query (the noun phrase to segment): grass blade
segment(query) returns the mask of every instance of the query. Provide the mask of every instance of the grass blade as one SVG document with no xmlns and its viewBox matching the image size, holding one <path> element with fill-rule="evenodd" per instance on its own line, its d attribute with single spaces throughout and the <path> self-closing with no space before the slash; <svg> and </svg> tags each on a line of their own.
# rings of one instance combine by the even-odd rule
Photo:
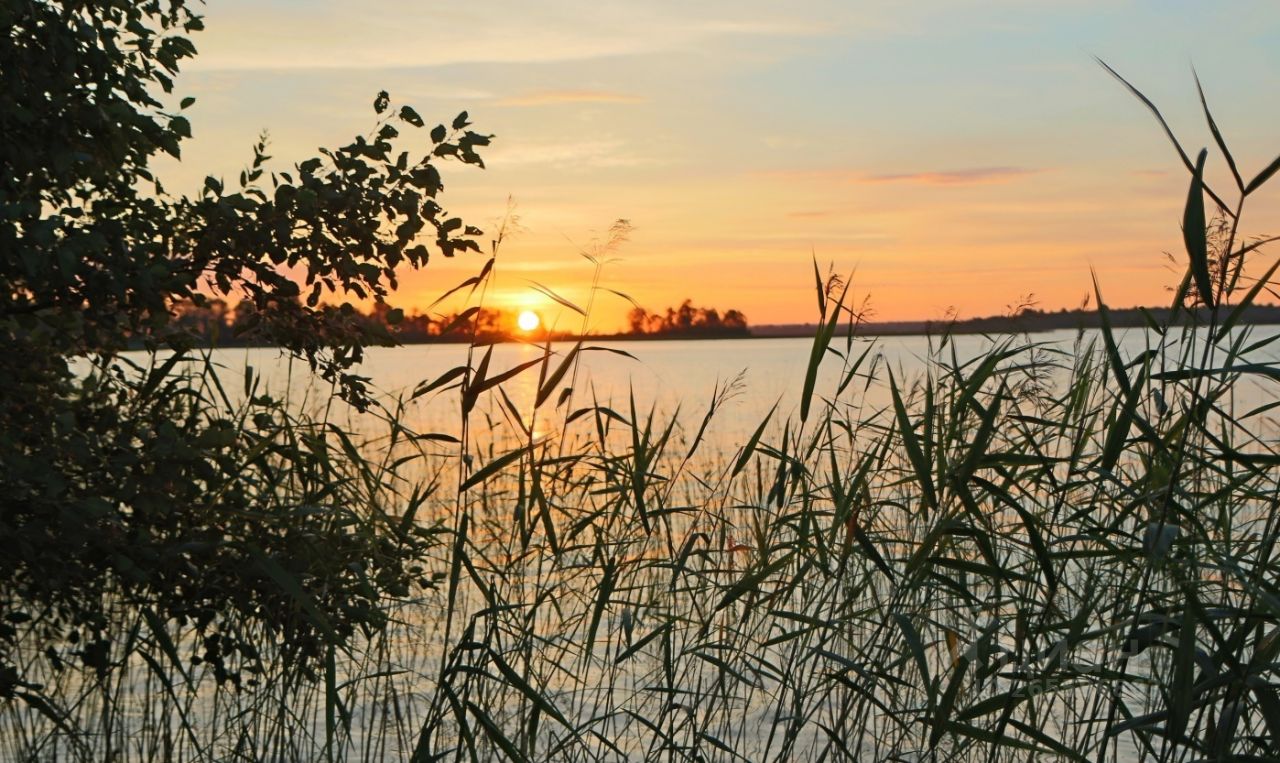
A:
<svg viewBox="0 0 1280 763">
<path fill-rule="evenodd" d="M 1201 300 L 1212 309 L 1215 305 L 1215 296 L 1209 269 L 1207 235 L 1203 193 L 1203 172 L 1208 150 L 1201 150 L 1196 160 L 1183 217 L 1183 237 L 1190 261 L 1190 266 Z"/>
</svg>

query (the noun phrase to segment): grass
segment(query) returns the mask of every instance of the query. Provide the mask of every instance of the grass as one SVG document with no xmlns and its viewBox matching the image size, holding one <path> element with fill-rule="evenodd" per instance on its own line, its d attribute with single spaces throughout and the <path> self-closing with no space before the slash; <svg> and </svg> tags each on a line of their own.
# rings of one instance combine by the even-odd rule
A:
<svg viewBox="0 0 1280 763">
<path fill-rule="evenodd" d="M 42 686 L 0 712 L 0 756 L 13 760 L 845 760 L 1273 760 L 1280 723 L 1280 544 L 1280 460 L 1272 402 L 1243 410 L 1232 393 L 1248 379 L 1274 386 L 1280 367 L 1264 359 L 1276 340 L 1235 324 L 1240 310 L 1267 290 L 1276 266 L 1251 279 L 1261 247 L 1239 235 L 1245 200 L 1278 165 L 1239 185 L 1231 205 L 1203 184 L 1203 163 L 1177 147 L 1192 174 L 1185 221 L 1188 264 L 1168 322 L 1145 329 L 1145 350 L 1128 357 L 1108 325 L 1067 348 L 1003 337 L 975 357 L 963 357 L 948 336 L 935 337 L 922 371 L 903 378 L 876 362 L 872 346 L 858 339 L 847 284 L 816 277 L 821 324 L 803 378 L 798 417 L 771 412 L 735 451 L 711 446 L 717 413 L 739 387 L 727 383 L 694 419 L 597 401 L 577 371 L 584 344 L 499 372 L 485 347 L 474 347 L 465 364 L 351 426 L 333 426 L 334 411 L 294 412 L 271 449 L 282 513 L 321 503 L 363 538 L 413 537 L 423 572 L 419 588 L 379 602 L 388 622 L 329 645 L 322 674 L 300 669 L 286 638 L 263 633 L 250 686 L 217 681 L 189 624 L 157 623 L 130 607 L 127 585 L 113 592 L 120 632 L 110 671 L 52 670 L 33 651 L 29 668 Z M 457 399 L 458 437 L 407 428 L 408 403 Z M 265 576 L 302 615 L 324 621 L 306 577 L 264 565 Z M 201 404 L 252 418 L 253 394 L 240 401 L 204 390 Z M 503 384 L 537 375 L 533 399 L 518 405 Z M 1206 195 L 1226 222 L 1206 234 Z M 473 286 L 480 300 L 493 266 Z M 302 460 L 324 468 L 291 471 Z"/>
</svg>

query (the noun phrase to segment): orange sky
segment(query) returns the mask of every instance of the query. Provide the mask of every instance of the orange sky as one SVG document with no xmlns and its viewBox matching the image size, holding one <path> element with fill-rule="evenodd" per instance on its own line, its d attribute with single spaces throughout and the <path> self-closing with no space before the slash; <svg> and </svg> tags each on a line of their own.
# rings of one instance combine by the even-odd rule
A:
<svg viewBox="0 0 1280 763">
<path fill-rule="evenodd" d="M 1096 268 L 1109 303 L 1159 303 L 1174 275 L 1162 252 L 1182 253 L 1179 227 L 1187 177 L 1148 113 L 1097 66 L 1092 54 L 1106 59 L 1156 99 L 1192 152 L 1209 143 L 1187 61 L 1194 61 L 1246 177 L 1280 152 L 1274 129 L 1280 109 L 1271 91 L 1279 63 L 1280 12 L 1273 3 L 927 1 L 909 4 L 815 0 L 790 4 L 735 2 L 629 4 L 551 0 L 545 3 L 477 2 L 442 10 L 429 4 L 221 0 L 207 5 L 205 34 L 176 91 L 199 99 L 189 112 L 196 135 L 180 164 L 161 168 L 169 188 L 195 190 L 206 173 L 234 177 L 259 130 L 269 128 L 278 168 L 369 129 L 372 97 L 380 88 L 415 106 L 430 123 L 467 109 L 477 130 L 495 135 L 484 169 L 445 167 L 446 205 L 472 223 L 491 231 L 513 197 L 521 229 L 501 249 L 491 305 L 538 308 L 551 323 L 570 321 L 529 286 L 535 280 L 584 305 L 593 267 L 578 255 L 620 217 L 635 227 L 602 281 L 654 310 L 682 301 L 742 310 L 754 324 L 813 320 L 812 257 L 849 273 L 882 320 L 936 318 L 953 308 L 962 317 L 998 313 L 1030 293 L 1045 310 L 1078 305 L 1090 288 L 1090 268 Z M 404 276 L 394 304 L 413 310 L 478 270 L 484 259 L 469 254 Z M 591 319 L 596 329 L 616 329 L 630 304 L 602 294 Z M 1257 197 L 1247 232 L 1264 232 L 1280 194 Z M 1213 158 L 1209 175 L 1223 182 L 1223 162 Z"/>
</svg>

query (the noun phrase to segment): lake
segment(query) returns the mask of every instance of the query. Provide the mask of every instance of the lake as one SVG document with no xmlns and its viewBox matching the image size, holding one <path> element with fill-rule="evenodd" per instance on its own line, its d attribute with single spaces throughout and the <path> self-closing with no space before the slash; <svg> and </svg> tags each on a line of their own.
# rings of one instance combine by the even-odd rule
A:
<svg viewBox="0 0 1280 763">
<path fill-rule="evenodd" d="M 534 436 L 554 436 L 571 409 L 599 403 L 628 415 L 633 395 L 642 425 L 651 406 L 659 423 L 680 412 L 672 448 L 635 447 L 626 426 L 576 450 L 552 441 L 459 492 L 451 475 L 458 445 L 436 440 L 408 466 L 348 481 L 398 524 L 409 482 L 424 477 L 438 489 L 413 519 L 431 541 L 425 563 L 436 584 L 393 606 L 393 624 L 332 669 L 353 720 L 344 752 L 369 760 L 403 759 L 423 728 L 441 749 L 457 744 L 461 717 L 481 718 L 542 757 L 575 744 L 586 759 L 794 760 L 828 758 L 927 760 L 931 729 L 922 720 L 943 692 L 969 713 L 947 731 L 952 759 L 967 759 L 966 734 L 987 734 L 998 717 L 982 703 L 1008 695 L 1014 720 L 1076 750 L 1116 743 L 1107 759 L 1138 760 L 1141 740 L 1135 731 L 1109 737 L 1104 728 L 1115 688 L 1135 716 L 1165 706 L 1154 686 L 1169 679 L 1172 649 L 1124 653 L 1129 622 L 1166 628 L 1180 592 L 1159 559 L 1149 567 L 1144 530 L 1152 520 L 1133 507 L 1159 507 L 1148 441 L 1143 440 L 1107 467 L 1097 456 L 1110 441 L 1117 396 L 1106 368 L 1094 366 L 1096 386 L 1061 424 L 1035 415 L 1068 396 L 1069 369 L 1081 355 L 1100 360 L 1098 333 L 1062 331 L 1022 338 L 1036 349 L 1006 360 L 1004 380 L 1033 396 L 1002 419 L 963 502 L 953 481 L 979 431 L 973 410 L 959 404 L 965 423 L 951 431 L 916 397 L 907 414 L 948 462 L 931 464 L 947 498 L 936 507 L 916 476 L 916 455 L 890 412 L 889 373 L 904 390 L 927 373 L 945 372 L 931 357 L 963 365 L 1005 339 L 889 337 L 851 345 L 863 364 L 831 407 L 817 406 L 801 438 L 795 430 L 812 343 L 809 339 L 614 342 L 582 355 L 570 400 L 552 413 L 557 391 L 534 423 Z M 1270 472 L 1226 473 L 1211 459 L 1179 488 L 1205 528 L 1195 547 L 1222 549 L 1240 569 L 1273 569 L 1254 538 L 1275 511 Z M 249 367 L 263 390 L 351 423 L 376 453 L 384 421 L 333 406 L 326 388 L 276 349 L 256 348 L 213 351 L 233 404 Z M 371 349 L 358 373 L 370 378 L 388 406 L 468 360 L 463 344 Z M 200 718 L 252 723 L 254 702 L 280 702 L 320 740 L 329 699 L 322 685 L 277 680 L 268 694 L 198 689 Z M 510 403 L 487 394 L 471 416 L 473 473 L 519 442 L 513 415 L 527 423 L 537 391 L 537 367 L 502 385 Z M 460 433 L 456 390 L 412 400 L 397 418 L 417 432 Z M 1223 586 L 1214 565 L 1194 566 L 1207 612 L 1245 612 L 1227 626 L 1250 629 L 1248 588 Z M 1197 385 L 1154 382 L 1144 388 L 1144 411 L 1167 409 L 1151 419 L 1168 428 Z M 1275 381 L 1246 377 L 1231 387 L 1229 403 L 1242 412 L 1275 402 Z M 541 348 L 510 343 L 493 348 L 489 376 L 541 357 Z M 717 396 L 721 401 L 698 463 L 686 469 L 684 446 Z M 1267 327 L 1236 336 L 1256 345 L 1248 360 L 1275 363 L 1277 328 Z M 829 397 L 844 382 L 841 359 L 832 357 L 816 379 L 816 395 Z M 1149 350 L 1147 332 L 1119 331 L 1119 353 L 1130 360 Z M 776 404 L 777 409 L 751 464 L 734 456 Z M 1267 411 L 1247 423 L 1251 435 L 1273 440 L 1278 426 Z M 576 730 L 570 735 L 551 722 L 529 687 Z M 445 697 L 477 702 L 469 714 L 453 715 Z M 234 736 L 210 720 L 210 749 Z M 1029 374 L 1028 356 L 1047 362 L 1045 374 Z M 324 512 L 330 499 L 324 490 L 309 511 Z M 877 457 L 862 437 L 889 443 Z M 963 646 L 978 655 L 968 678 Z"/>
<path fill-rule="evenodd" d="M 682 424 L 697 426 L 716 392 L 732 384 L 734 392 L 717 413 L 710 435 L 718 450 L 736 449 L 777 403 L 776 422 L 797 415 L 812 342 L 809 338 L 765 338 L 757 339 L 596 342 L 587 345 L 630 354 L 633 358 L 607 351 L 582 352 L 571 405 L 629 406 L 629 394 L 643 412 L 655 405 L 659 421 L 677 413 Z M 939 337 L 891 336 L 853 341 L 851 356 L 867 355 L 861 369 L 875 380 L 858 377 L 840 397 L 843 404 L 870 409 L 887 405 L 891 397 L 883 382 L 890 371 L 899 382 L 909 382 L 927 371 L 929 355 L 941 345 Z M 356 373 L 368 377 L 385 401 L 409 396 L 415 387 L 467 362 L 468 347 L 461 344 L 425 344 L 388 348 L 372 347 Z M 218 349 L 212 357 L 224 370 L 229 391 L 240 390 L 246 365 L 276 395 L 287 393 L 302 406 L 327 405 L 327 386 L 311 378 L 305 365 L 272 348 Z M 409 404 L 405 421 L 419 432 L 459 433 L 457 392 L 425 396 Z M 1101 344 L 1100 333 L 1064 330 L 1030 335 L 1021 341 L 1037 344 L 1045 358 L 1054 358 L 1068 367 L 1077 342 Z M 494 346 L 489 376 L 542 356 L 543 347 L 508 343 Z M 943 351 L 963 363 L 990 349 L 1001 338 L 962 334 L 951 338 Z M 526 412 L 536 395 L 537 367 L 505 383 L 503 388 L 519 409 Z M 1236 404 L 1256 406 L 1275 398 L 1274 386 L 1251 377 L 1240 380 L 1236 392 Z M 1138 328 L 1116 332 L 1121 352 L 1128 360 L 1148 349 L 1148 335 Z M 829 355 L 816 382 L 816 395 L 830 395 L 840 382 L 841 359 Z M 1280 361 L 1279 342 L 1249 355 L 1254 362 Z M 1257 342 L 1280 335 L 1280 327 L 1252 327 L 1251 340 Z M 477 408 L 500 418 L 500 401 L 492 397 Z M 554 343 L 553 354 L 571 351 L 572 343 Z M 847 342 L 838 335 L 832 347 L 845 352 Z M 476 349 L 473 363 L 479 362 L 484 350 Z M 1062 371 L 1049 384 L 1067 378 Z M 128 354 L 143 363 L 143 353 Z M 571 386 L 568 374 L 561 387 Z"/>
</svg>

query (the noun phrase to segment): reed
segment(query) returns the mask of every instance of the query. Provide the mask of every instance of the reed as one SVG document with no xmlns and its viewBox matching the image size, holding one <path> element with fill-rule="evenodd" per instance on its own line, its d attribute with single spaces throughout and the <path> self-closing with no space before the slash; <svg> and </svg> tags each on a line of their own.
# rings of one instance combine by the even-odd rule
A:
<svg viewBox="0 0 1280 763">
<path fill-rule="evenodd" d="M 1280 366 L 1266 359 L 1276 340 L 1238 324 L 1240 313 L 1270 287 L 1277 266 L 1252 265 L 1266 240 L 1242 237 L 1245 201 L 1280 168 L 1280 159 L 1246 183 L 1205 106 L 1205 116 L 1238 188 L 1231 203 L 1204 183 L 1204 162 L 1175 147 L 1192 175 L 1184 221 L 1188 264 L 1167 320 L 1145 328 L 1146 350 L 1127 357 L 1111 328 L 1100 287 L 1101 332 L 1080 332 L 1072 348 L 1041 344 L 1033 337 L 998 337 L 976 357 L 963 356 L 947 334 L 936 336 L 922 373 L 887 368 L 872 343 L 860 339 L 848 281 L 815 275 L 820 319 L 795 416 L 773 410 L 733 452 L 708 446 L 718 411 L 741 389 L 735 379 L 683 414 L 597 398 L 577 368 L 590 343 L 544 347 L 540 359 L 509 369 L 493 369 L 491 348 L 475 345 L 465 364 L 349 422 L 327 407 L 217 394 L 218 368 L 200 361 L 178 385 L 198 392 L 199 406 L 242 418 L 266 412 L 277 430 L 234 487 L 276 497 L 262 510 L 283 528 L 306 523 L 322 503 L 326 522 L 348 523 L 354 549 L 404 558 L 406 586 L 373 602 L 383 620 L 328 643 L 318 674 L 301 666 L 286 633 L 250 634 L 261 647 L 241 683 L 228 682 L 203 660 L 194 625 L 156 622 L 130 607 L 127 587 L 108 591 L 121 630 L 107 672 L 50 669 L 32 652 L 30 701 L 2 705 L 0 756 L 12 760 L 843 760 L 1260 760 L 1274 757 L 1280 724 L 1280 545 L 1280 459 L 1272 403 L 1242 411 L 1232 394 L 1240 383 L 1280 381 Z M 299 614 L 325 626 L 305 578 L 282 569 L 263 577 Z M 424 402 L 456 405 L 458 427 L 450 432 L 414 431 L 407 412 Z M 497 246 L 481 274 L 464 285 L 480 300 L 498 265 Z M 1209 233 L 1205 198 L 1227 224 Z M 513 384 L 537 377 L 529 396 L 508 392 Z"/>
</svg>

